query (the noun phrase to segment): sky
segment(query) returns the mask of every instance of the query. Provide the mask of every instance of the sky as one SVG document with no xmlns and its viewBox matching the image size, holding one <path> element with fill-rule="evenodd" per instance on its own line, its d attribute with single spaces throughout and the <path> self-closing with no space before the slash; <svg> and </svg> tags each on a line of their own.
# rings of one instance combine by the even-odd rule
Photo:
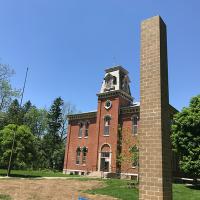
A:
<svg viewBox="0 0 200 200">
<path fill-rule="evenodd" d="M 131 81 L 131 91 L 136 101 L 139 101 L 139 83 L 140 51 L 140 24 L 142 20 L 159 14 L 167 24 L 168 48 L 169 92 L 170 104 L 180 110 L 185 106 L 188 106 L 191 97 L 200 94 L 200 10 L 200 0 L 169 0 L 165 1 L 149 0 L 27 0 L 0 0 L 0 63 L 9 64 L 16 72 L 11 81 L 14 88 L 22 88 L 26 69 L 26 67 L 30 67 L 23 101 L 31 100 L 34 105 L 41 108 L 45 107 L 49 108 L 55 98 L 61 96 L 65 101 L 70 102 L 79 110 L 83 112 L 97 109 L 97 98 L 96 94 L 100 91 L 101 84 L 104 77 L 104 70 L 115 65 L 121 65 L 128 70 Z"/>
</svg>

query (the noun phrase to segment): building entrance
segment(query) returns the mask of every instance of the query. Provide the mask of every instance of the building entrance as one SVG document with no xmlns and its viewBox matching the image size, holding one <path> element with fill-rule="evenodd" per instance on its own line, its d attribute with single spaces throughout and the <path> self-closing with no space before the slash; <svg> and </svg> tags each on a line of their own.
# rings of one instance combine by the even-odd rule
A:
<svg viewBox="0 0 200 200">
<path fill-rule="evenodd" d="M 99 157 L 100 161 L 99 165 L 100 163 L 100 171 L 106 172 L 110 172 L 111 164 L 111 157 L 110 146 L 106 144 L 104 144 L 101 149 L 100 155 Z"/>
<path fill-rule="evenodd" d="M 110 153 L 108 152 L 103 152 L 102 151 L 101 156 L 100 171 L 109 172 L 110 160 Z"/>
</svg>

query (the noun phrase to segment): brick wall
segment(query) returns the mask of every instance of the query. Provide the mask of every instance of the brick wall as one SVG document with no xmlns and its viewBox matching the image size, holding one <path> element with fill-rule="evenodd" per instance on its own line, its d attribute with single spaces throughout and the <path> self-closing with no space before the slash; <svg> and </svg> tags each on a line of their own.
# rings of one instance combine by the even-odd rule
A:
<svg viewBox="0 0 200 200">
<path fill-rule="evenodd" d="M 86 171 L 96 171 L 97 153 L 96 155 L 97 150 L 97 146 L 98 140 L 96 132 L 96 120 L 95 118 L 91 119 L 87 118 L 89 119 L 81 120 L 73 120 L 68 127 L 68 133 L 66 149 L 65 154 L 64 170 L 67 169 L 79 170 Z M 77 147 L 82 147 L 84 146 L 88 148 L 88 150 L 86 164 L 82 164 L 82 161 L 80 164 L 76 164 L 76 153 Z M 87 138 L 84 137 L 84 129 L 86 128 L 83 128 L 83 135 L 80 139 L 78 136 L 79 128 L 79 123 L 80 121 L 85 122 L 83 121 L 88 121 L 90 122 L 89 127 L 88 135 L 89 134 Z M 82 160 L 82 152 L 81 154 L 81 162 Z"/>
<path fill-rule="evenodd" d="M 168 88 L 167 50 L 166 27 L 160 16 L 156 16 L 142 22 L 141 27 L 141 64 L 140 71 L 141 75 L 140 86 L 141 103 L 140 110 L 140 122 L 139 139 L 140 149 L 139 161 L 140 165 L 139 172 L 139 199 L 144 200 L 142 199 L 149 200 L 147 199 L 159 200 L 164 199 L 168 200 L 172 199 L 171 176 L 171 150 L 169 132 L 169 111 Z"/>
<path fill-rule="evenodd" d="M 111 163 L 110 170 L 115 173 L 117 169 L 116 162 L 118 150 L 117 151 L 118 137 L 118 125 L 121 121 L 120 117 L 119 112 L 121 106 L 126 106 L 130 104 L 129 100 L 124 99 L 124 98 L 117 96 L 109 98 L 112 102 L 112 106 L 109 110 L 105 109 L 105 103 L 108 99 L 108 98 L 102 99 L 98 99 L 98 108 L 96 118 L 79 120 L 72 120 L 68 127 L 68 135 L 66 149 L 65 153 L 64 170 L 68 169 L 69 170 L 92 171 L 98 170 L 99 166 L 99 156 L 101 151 L 101 147 L 105 144 L 109 144 L 110 148 L 111 156 Z M 76 164 L 76 153 L 77 147 L 81 147 L 85 146 L 89 149 L 88 150 L 86 164 Z M 84 136 L 78 138 L 79 127 L 79 123 L 90 120 L 89 130 L 89 134 L 88 138 L 84 138 Z M 111 116 L 110 128 L 110 132 L 109 136 L 104 136 L 104 118 L 107 114 Z M 129 120 L 130 129 L 131 131 L 131 117 Z M 131 166 L 131 162 L 129 165 Z M 84 127 L 83 130 L 84 133 Z M 81 157 L 82 159 L 82 154 Z"/>
<path fill-rule="evenodd" d="M 135 143 L 138 147 L 138 134 L 136 134 L 136 135 L 132 133 L 132 120 L 133 114 L 132 114 L 126 114 L 121 116 L 121 121 L 122 127 L 121 125 L 122 131 L 122 144 L 121 153 L 123 157 L 121 165 L 121 172 L 124 173 L 128 173 L 137 174 L 138 172 L 138 168 L 137 166 L 133 167 L 132 164 L 130 151 L 130 147 L 134 145 Z M 134 113 L 134 115 L 137 115 L 138 117 L 138 113 Z"/>
</svg>

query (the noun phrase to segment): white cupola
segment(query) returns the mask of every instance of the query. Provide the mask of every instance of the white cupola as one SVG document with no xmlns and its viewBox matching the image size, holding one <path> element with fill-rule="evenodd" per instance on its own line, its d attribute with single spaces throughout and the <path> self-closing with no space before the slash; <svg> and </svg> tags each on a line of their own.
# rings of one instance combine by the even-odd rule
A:
<svg viewBox="0 0 200 200">
<path fill-rule="evenodd" d="M 130 84 L 130 80 L 128 76 L 128 71 L 126 70 L 121 66 L 114 66 L 116 67 L 109 68 L 105 70 L 105 75 L 100 92 L 100 94 L 105 93 L 107 93 L 113 91 L 122 91 L 126 93 L 131 96 L 129 82 Z"/>
</svg>

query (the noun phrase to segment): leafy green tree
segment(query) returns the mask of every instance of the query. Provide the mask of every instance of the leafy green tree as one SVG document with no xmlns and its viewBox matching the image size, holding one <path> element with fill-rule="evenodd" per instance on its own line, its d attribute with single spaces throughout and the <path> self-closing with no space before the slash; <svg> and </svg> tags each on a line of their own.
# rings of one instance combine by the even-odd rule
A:
<svg viewBox="0 0 200 200">
<path fill-rule="evenodd" d="M 30 110 L 34 108 L 36 109 L 37 108 L 33 106 L 30 101 L 26 102 L 23 106 L 20 106 L 18 100 L 16 99 L 14 99 L 10 105 L 7 110 L 8 111 L 1 114 L 0 113 L 0 118 L 2 115 L 2 121 L 4 118 L 4 126 L 10 124 L 23 125 L 28 125 L 29 127 L 31 126 L 26 123 L 25 124 L 25 120 L 28 120 L 25 117 L 28 112 L 30 112 Z M 1 117 L 0 119 L 1 121 Z"/>
<path fill-rule="evenodd" d="M 48 161 L 48 167 L 52 169 L 61 169 L 63 164 L 64 154 L 60 155 L 60 149 L 63 149 L 64 147 L 64 143 L 61 138 L 59 132 L 62 122 L 62 112 L 63 100 L 59 97 L 60 98 L 56 98 L 53 103 L 48 114 L 48 122 L 47 120 L 48 126 L 48 133 L 44 136 L 43 141 L 43 146 L 45 149 L 45 154 Z M 56 156 L 59 154 L 61 157 L 61 159 L 58 159 Z M 61 161 L 62 159 L 62 163 Z"/>
<path fill-rule="evenodd" d="M 67 128 L 68 122 L 66 116 L 66 115 L 74 113 L 76 110 L 75 106 L 68 102 L 64 103 L 62 99 L 60 97 L 56 99 L 55 100 L 52 105 L 48 114 L 48 118 L 47 122 L 48 124 L 48 132 L 44 136 L 42 139 L 42 147 L 41 151 L 43 155 L 43 157 L 46 157 L 46 167 L 49 168 L 53 169 L 62 170 L 63 169 L 63 165 L 65 149 Z"/>
<path fill-rule="evenodd" d="M 48 112 L 44 109 L 38 109 L 34 106 L 33 106 L 25 113 L 24 118 L 24 124 L 28 126 L 31 130 L 31 131 L 35 136 L 40 137 L 44 136 L 47 131 L 47 118 Z"/>
<path fill-rule="evenodd" d="M 62 120 L 62 107 L 64 103 L 62 99 L 59 97 L 55 99 L 52 105 L 48 114 L 48 119 L 49 133 L 51 133 L 54 137 L 55 135 L 55 137 L 59 135 L 59 130 L 61 126 Z"/>
<path fill-rule="evenodd" d="M 11 124 L 22 125 L 23 123 L 23 113 L 21 108 L 17 99 L 13 100 L 13 101 L 8 108 L 8 111 L 6 113 L 6 124 Z"/>
<path fill-rule="evenodd" d="M 31 108 L 36 107 L 34 106 L 33 106 L 30 100 L 28 101 L 23 105 L 22 110 L 24 116 Z"/>
<path fill-rule="evenodd" d="M 49 161 L 47 156 L 45 147 L 44 143 L 44 139 L 39 137 L 36 137 L 35 145 L 36 153 L 34 158 L 32 159 L 34 160 L 33 164 L 33 168 L 36 169 L 44 169 L 49 168 Z"/>
<path fill-rule="evenodd" d="M 117 160 L 117 164 L 120 171 L 121 166 L 123 165 L 127 167 L 126 171 L 127 169 L 128 171 L 131 167 L 131 165 L 135 167 L 138 167 L 139 165 L 139 151 L 138 146 L 139 142 L 137 140 L 136 144 L 133 144 L 133 137 L 130 129 L 128 127 L 123 134 L 122 136 L 122 129 L 119 125 L 118 130 L 118 145 Z M 122 148 L 122 144 L 123 146 L 123 151 Z"/>
<path fill-rule="evenodd" d="M 12 88 L 11 84 L 10 83 L 10 78 L 14 73 L 14 71 L 10 69 L 10 67 L 9 66 L 4 64 L 0 64 L 0 112 L 6 111 L 11 102 L 13 98 L 18 97 L 19 97 L 20 93 L 20 91 Z"/>
<path fill-rule="evenodd" d="M 35 169 L 41 169 L 47 168 L 60 170 L 63 168 L 64 152 L 65 154 L 66 132 L 67 124 L 66 115 L 75 112 L 75 108 L 72 104 L 68 103 L 64 104 L 62 99 L 59 96 L 53 103 L 48 113 L 45 109 L 39 109 L 32 105 L 30 101 L 26 102 L 23 106 L 20 106 L 18 100 L 15 99 L 10 105 L 7 110 L 7 112 L 0 112 L 0 130 L 3 129 L 2 131 L 8 131 L 7 125 L 11 124 L 16 127 L 20 127 L 25 124 L 26 129 L 27 127 L 33 136 L 34 134 L 34 146 L 33 148 L 34 152 L 32 155 L 31 166 L 24 163 L 20 165 L 15 159 L 13 154 L 13 159 L 15 163 L 13 163 L 15 168 L 24 168 L 31 167 Z M 12 144 L 8 144 L 7 151 L 5 146 L 3 144 L 0 148 L 0 156 L 2 159 L 0 162 L 0 167 L 7 167 L 8 163 L 7 159 L 8 159 Z M 12 134 L 8 134 L 11 143 L 13 140 L 13 134 L 14 129 L 10 131 L 11 128 L 8 129 Z M 1 142 L 5 142 L 5 134 L 4 137 L 1 137 Z M 16 157 L 17 161 L 19 160 L 17 155 Z M 1 157 L 2 153 L 5 155 Z"/>
<path fill-rule="evenodd" d="M 35 143 L 36 139 L 34 135 L 30 131 L 29 127 L 23 125 L 19 126 L 18 126 L 14 124 L 11 124 L 4 127 L 4 129 L 0 131 L 0 167 L 3 168 L 7 168 L 10 156 L 13 139 L 14 133 L 15 131 L 15 139 L 12 163 L 13 168 L 18 169 L 32 168 L 34 163 L 34 159 L 33 159 L 36 154 Z"/>
<path fill-rule="evenodd" d="M 171 140 L 172 138 L 173 149 L 177 154 L 179 158 L 180 162 L 180 167 L 182 171 L 193 176 L 195 179 L 200 176 L 200 95 L 197 96 L 192 98 L 190 102 L 189 107 L 185 108 L 180 112 L 175 115 L 173 120 L 172 131 Z"/>
<path fill-rule="evenodd" d="M 6 113 L 4 112 L 0 112 L 0 130 L 3 129 L 3 128 L 6 124 Z"/>
</svg>

